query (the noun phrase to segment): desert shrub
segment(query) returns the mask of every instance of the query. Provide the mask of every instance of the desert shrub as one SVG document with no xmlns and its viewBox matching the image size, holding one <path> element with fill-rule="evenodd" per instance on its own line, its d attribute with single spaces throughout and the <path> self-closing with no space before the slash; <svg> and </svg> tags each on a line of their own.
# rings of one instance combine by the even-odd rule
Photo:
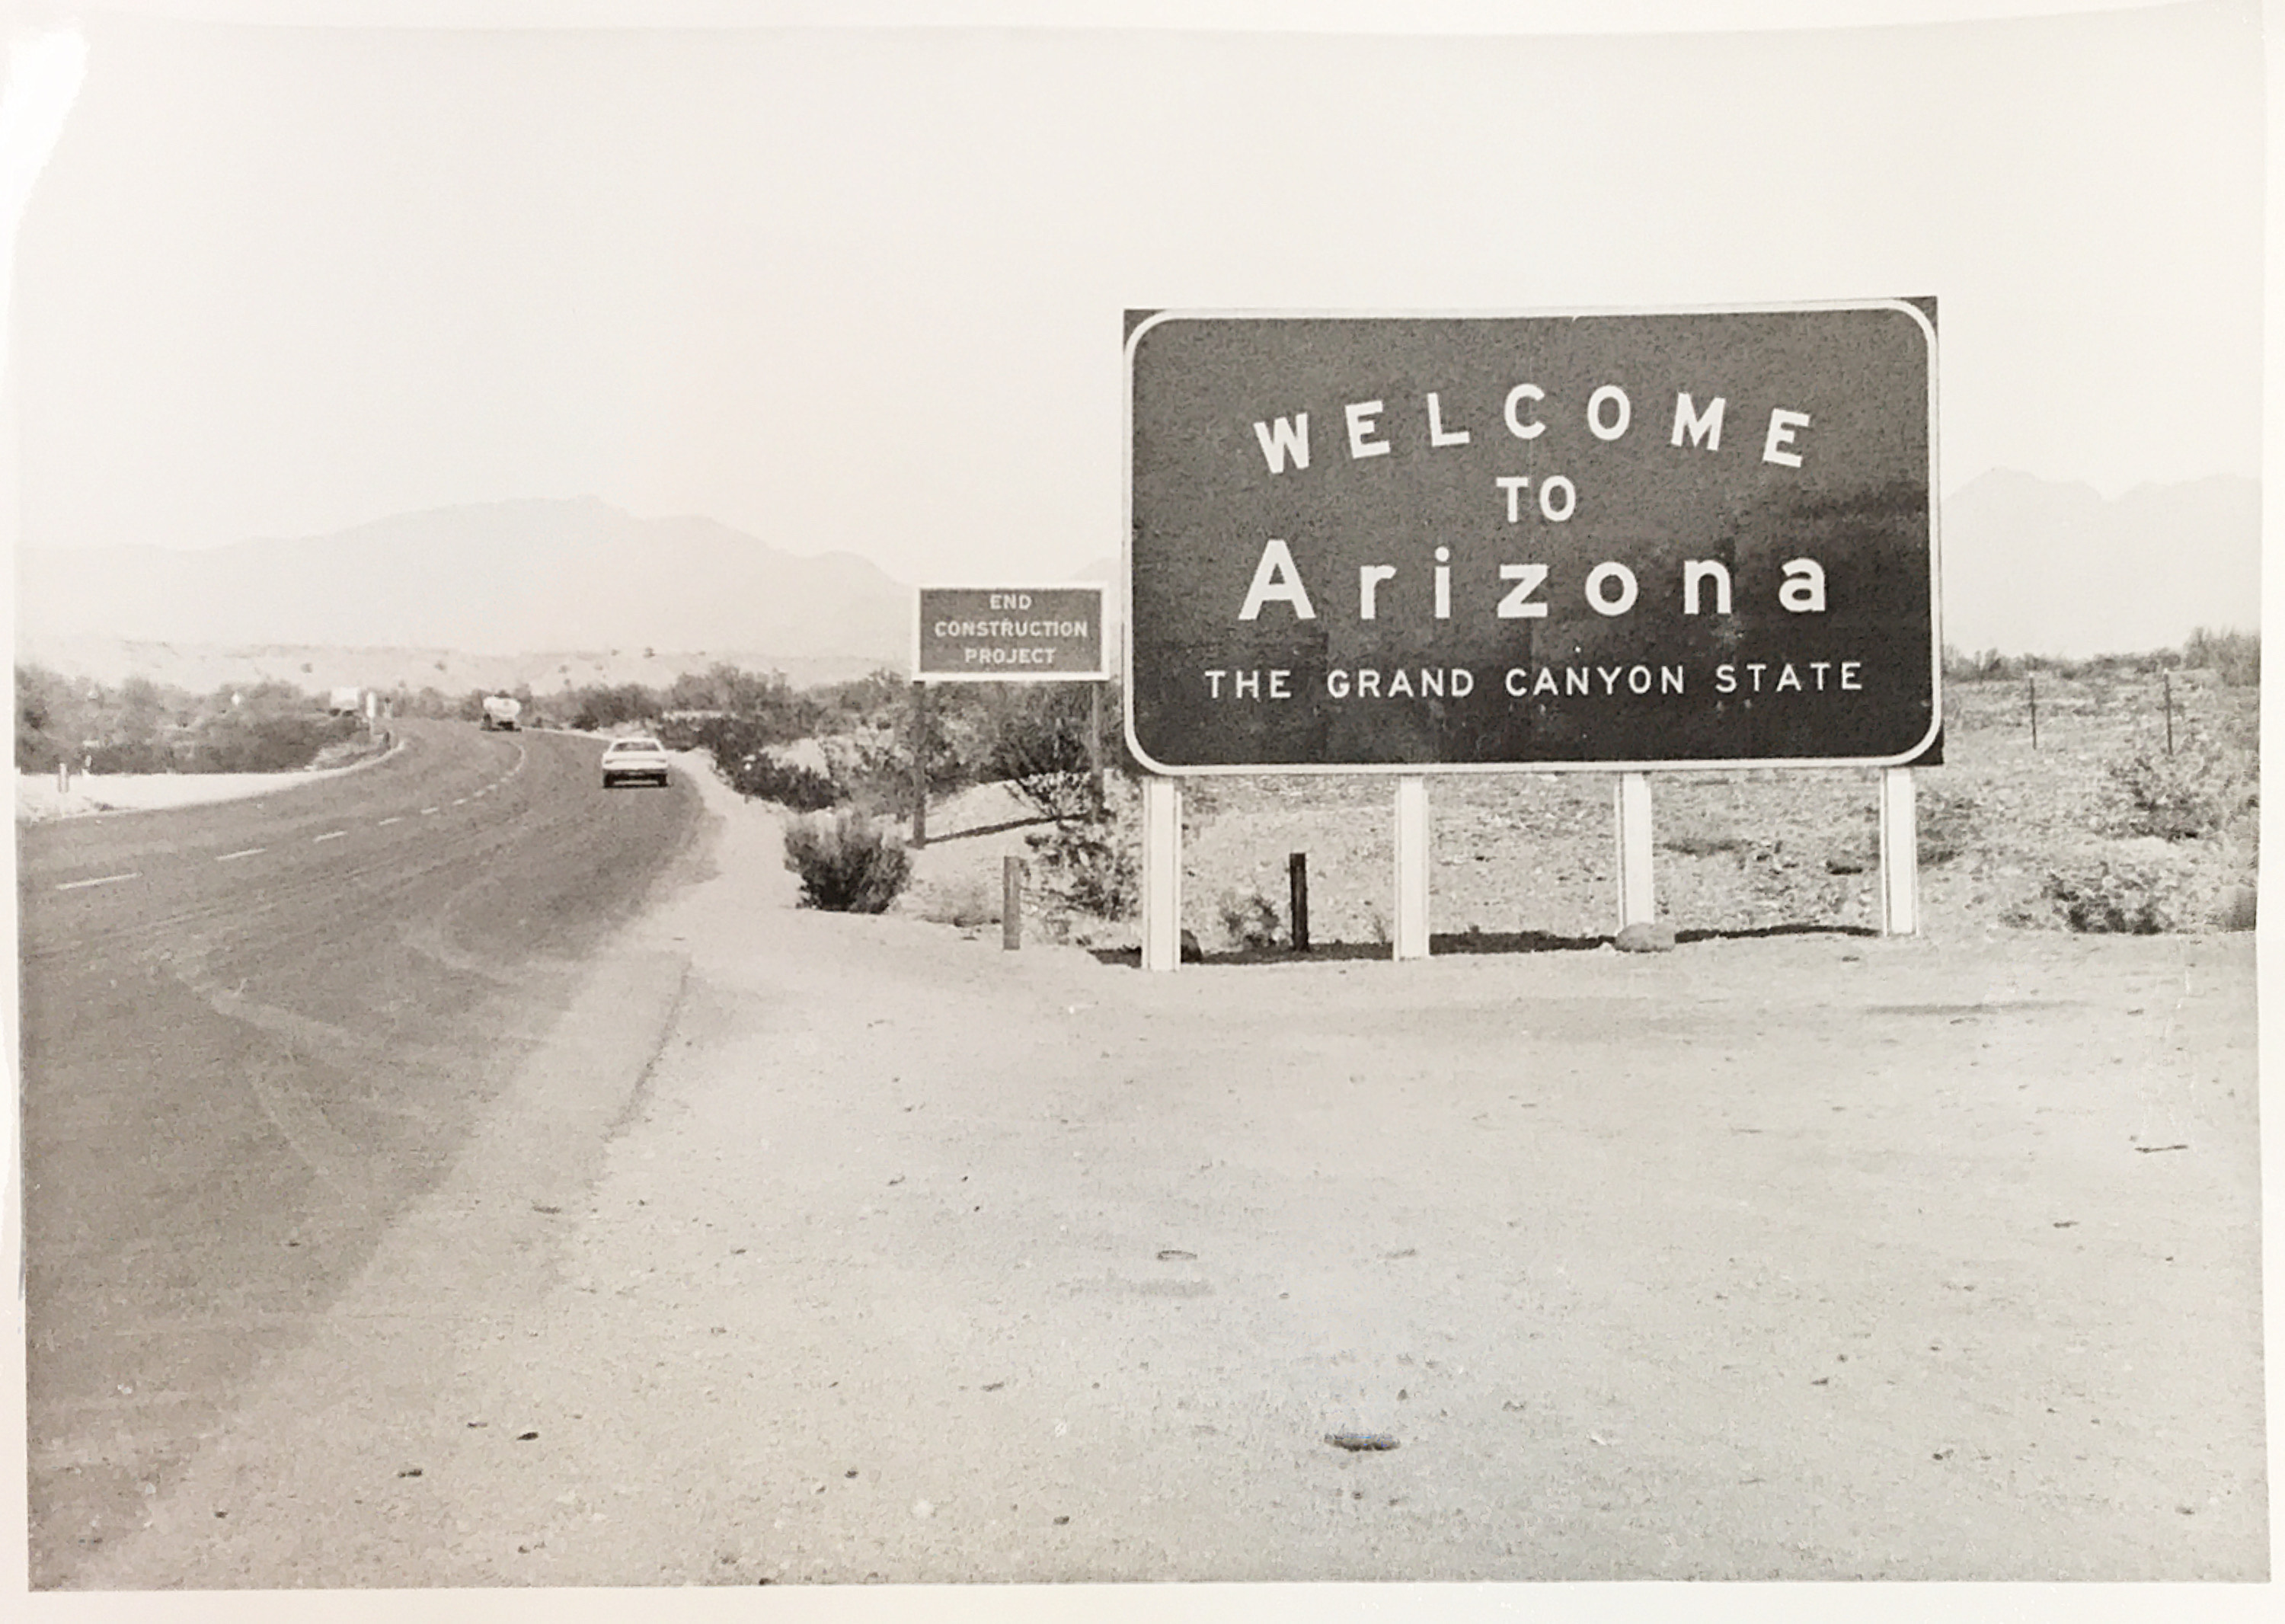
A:
<svg viewBox="0 0 2285 1624">
<path fill-rule="evenodd" d="M 549 710 L 564 718 L 569 726 L 579 731 L 603 732 L 632 724 L 648 723 L 656 718 L 665 707 L 660 694 L 645 685 L 630 683 L 615 685 L 586 685 L 550 699 Z M 482 693 L 474 694 L 475 714 L 481 715 Z"/>
<path fill-rule="evenodd" d="M 913 809 L 913 760 L 902 737 L 883 730 L 871 730 L 821 741 L 829 762 L 829 775 L 844 799 L 870 816 L 901 819 L 909 818 Z M 945 760 L 932 762 L 929 785 L 932 794 L 954 786 L 958 781 L 957 770 L 944 772 Z M 936 718 L 931 718 L 930 734 L 936 733 Z"/>
<path fill-rule="evenodd" d="M 1920 793 L 1916 812 L 1918 861 L 1924 866 L 1934 867 L 1950 863 L 1964 853 L 1981 832 L 1981 808 L 1975 796 L 1926 788 Z"/>
<path fill-rule="evenodd" d="M 2184 666 L 2212 670 L 2225 686 L 2258 686 L 2259 683 L 2260 639 L 2258 632 L 2226 631 L 2217 632 L 2202 627 L 2194 630 L 2181 654 Z"/>
<path fill-rule="evenodd" d="M 1261 950 L 1276 946 L 1281 938 L 1282 922 L 1276 906 L 1252 887 L 1226 890 L 1219 900 L 1217 914 L 1226 938 L 1237 950 Z"/>
<path fill-rule="evenodd" d="M 1043 898 L 1055 908 L 1105 920 L 1123 920 L 1132 917 L 1139 905 L 1140 864 L 1135 832 L 1127 827 L 1130 820 L 1107 807 L 1100 818 L 1058 823 L 1025 837 L 1037 862 Z"/>
<path fill-rule="evenodd" d="M 735 762 L 723 773 L 727 782 L 745 796 L 775 803 L 800 812 L 824 811 L 839 804 L 844 797 L 832 779 L 798 764 L 782 762 L 764 752 L 758 752 Z"/>
<path fill-rule="evenodd" d="M 2241 761 L 2209 739 L 2195 737 L 2172 755 L 2142 749 L 2108 764 L 2107 773 L 2127 804 L 2116 823 L 2120 833 L 2172 841 L 2202 837 L 2217 833 L 2248 805 L 2250 788 Z"/>
<path fill-rule="evenodd" d="M 1098 819 L 1104 808 L 1102 774 L 1095 769 L 1095 751 L 1090 748 L 1095 702 L 1088 685 L 1075 683 L 1037 684 L 1018 694 L 998 716 L 980 776 L 1004 782 L 1040 815 L 1059 822 Z M 1118 727 L 1118 698 L 1114 689 L 1103 707 L 1103 732 L 1110 736 Z"/>
<path fill-rule="evenodd" d="M 1661 836 L 1658 843 L 1664 850 L 1685 856 L 1701 857 L 1743 851 L 1747 843 L 1740 836 L 1726 830 L 1701 828 L 1683 830 Z"/>
<path fill-rule="evenodd" d="M 2017 679 L 2024 670 L 2024 662 L 2004 655 L 1995 648 L 1978 652 L 1965 651 L 1947 643 L 1943 650 L 1943 673 L 1947 681 L 2001 681 Z"/>
<path fill-rule="evenodd" d="M 2079 932 L 2148 935 L 2181 930 L 2195 917 L 2196 903 L 2188 876 L 2179 859 L 2162 847 L 2155 851 L 2126 849 L 2084 853 L 2063 862 L 2047 874 L 2042 893 L 2059 923 Z"/>
<path fill-rule="evenodd" d="M 229 773 L 271 773 L 299 770 L 312 765 L 323 750 L 361 734 L 364 726 L 358 718 L 312 715 L 233 715 L 215 719 L 175 750 L 175 768 L 181 771 Z"/>
<path fill-rule="evenodd" d="M 177 763 L 171 749 L 155 739 L 145 738 L 121 741 L 105 741 L 80 752 L 81 763 L 90 771 L 101 774 L 169 773 L 175 770 Z"/>
<path fill-rule="evenodd" d="M 806 816 L 789 821 L 784 836 L 785 865 L 799 877 L 804 905 L 821 910 L 879 914 L 893 902 L 910 877 L 911 856 L 894 832 L 851 810 Z"/>
</svg>

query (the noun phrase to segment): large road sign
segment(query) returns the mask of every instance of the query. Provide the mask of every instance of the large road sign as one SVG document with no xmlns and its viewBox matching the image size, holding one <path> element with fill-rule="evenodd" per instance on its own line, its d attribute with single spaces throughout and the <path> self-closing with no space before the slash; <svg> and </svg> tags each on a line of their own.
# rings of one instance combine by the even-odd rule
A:
<svg viewBox="0 0 2285 1624">
<path fill-rule="evenodd" d="M 1134 318 L 1128 342 L 1127 715 L 1130 748 L 1157 772 L 1662 768 L 1723 765 L 1896 765 L 1936 759 L 1940 724 L 1933 302 L 1896 301 L 1721 311 L 1396 318 L 1159 313 Z"/>
<path fill-rule="evenodd" d="M 924 682 L 1100 680 L 1109 676 L 1103 612 L 1106 593 L 1102 586 L 1001 587 L 923 587 L 918 590 L 914 668 L 915 679 Z"/>
</svg>

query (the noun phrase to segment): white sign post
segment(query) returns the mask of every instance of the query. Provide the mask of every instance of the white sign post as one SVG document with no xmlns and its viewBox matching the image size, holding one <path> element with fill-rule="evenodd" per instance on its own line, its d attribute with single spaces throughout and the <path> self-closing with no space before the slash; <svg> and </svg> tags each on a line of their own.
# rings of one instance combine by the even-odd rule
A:
<svg viewBox="0 0 2285 1624">
<path fill-rule="evenodd" d="M 1430 892 L 1432 871 L 1432 842 L 1427 779 L 1417 774 L 1399 777 L 1395 804 L 1394 851 L 1395 922 L 1393 957 L 1399 961 L 1427 958 L 1430 953 Z"/>
<path fill-rule="evenodd" d="M 1917 935 L 1919 930 L 1917 865 L 1916 788 L 1912 768 L 1883 768 L 1881 773 L 1879 817 L 1881 927 L 1884 935 Z"/>
<path fill-rule="evenodd" d="M 1619 774 L 1615 792 L 1619 927 L 1655 921 L 1656 912 L 1653 862 L 1653 801 L 1648 776 L 1641 772 Z"/>
<path fill-rule="evenodd" d="M 1172 971 L 1179 964 L 1181 943 L 1181 788 L 1178 780 L 1155 773 L 1143 779 L 1142 966 L 1146 970 Z"/>
</svg>

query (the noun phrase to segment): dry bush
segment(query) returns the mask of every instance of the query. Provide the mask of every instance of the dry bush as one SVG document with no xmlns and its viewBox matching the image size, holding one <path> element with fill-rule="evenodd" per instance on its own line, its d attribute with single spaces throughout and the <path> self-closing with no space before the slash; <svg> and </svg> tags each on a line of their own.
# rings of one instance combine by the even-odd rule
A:
<svg viewBox="0 0 2285 1624">
<path fill-rule="evenodd" d="M 2042 898 L 2050 917 L 2022 919 L 2021 923 L 2058 923 L 2076 932 L 2148 935 L 2175 931 L 2195 926 L 2198 907 L 2192 878 L 2179 858 L 2153 843 L 2080 853 L 2055 866 L 2046 877 Z"/>
<path fill-rule="evenodd" d="M 2173 841 L 2199 838 L 2217 834 L 2248 806 L 2251 790 L 2246 763 L 2236 754 L 2204 738 L 2195 738 L 2172 755 L 2140 749 L 2108 765 L 2108 776 L 2126 801 L 2127 809 L 2116 821 L 2120 834 Z"/>
<path fill-rule="evenodd" d="M 799 876 L 804 905 L 821 910 L 877 914 L 886 911 L 910 878 L 911 859 L 900 838 L 889 829 L 850 810 L 790 820 L 784 835 L 786 867 Z"/>
<path fill-rule="evenodd" d="M 1277 946 L 1283 936 L 1284 925 L 1276 904 L 1252 887 L 1227 890 L 1219 899 L 1217 913 L 1224 935 L 1233 948 L 1241 951 L 1260 951 Z"/>
</svg>

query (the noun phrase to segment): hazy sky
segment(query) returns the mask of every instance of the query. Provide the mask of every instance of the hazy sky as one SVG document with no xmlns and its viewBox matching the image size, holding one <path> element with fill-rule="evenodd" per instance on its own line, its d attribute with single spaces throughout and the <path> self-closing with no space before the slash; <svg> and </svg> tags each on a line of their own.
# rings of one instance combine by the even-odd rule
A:
<svg viewBox="0 0 2285 1624">
<path fill-rule="evenodd" d="M 1533 38 L 1013 29 L 469 32 L 269 28 L 97 14 L 82 93 L 24 218 L 13 290 L 22 540 L 32 546 L 196 545 L 334 530 L 404 510 L 500 498 L 593 494 L 641 514 L 703 513 L 796 551 L 855 550 L 905 579 L 1056 578 L 1119 550 L 1124 307 L 1495 310 L 1937 294 L 1942 302 L 1942 486 L 2001 467 L 2121 491 L 2139 482 L 2259 471 L 2262 68 L 2258 8 L 2236 3 L 2018 20 L 1789 33 Z"/>
</svg>

